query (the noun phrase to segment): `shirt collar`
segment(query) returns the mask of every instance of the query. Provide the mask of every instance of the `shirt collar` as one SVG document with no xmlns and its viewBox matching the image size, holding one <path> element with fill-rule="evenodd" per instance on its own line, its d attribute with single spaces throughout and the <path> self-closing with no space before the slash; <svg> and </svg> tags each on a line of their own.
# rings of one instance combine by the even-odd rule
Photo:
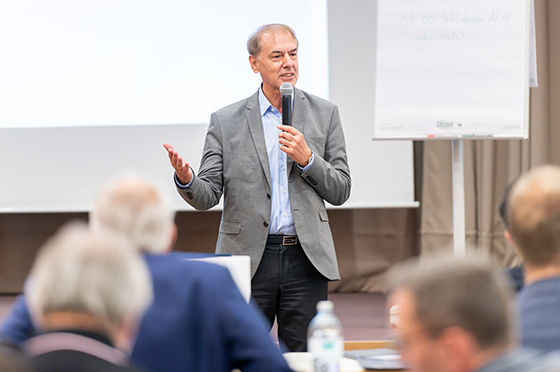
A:
<svg viewBox="0 0 560 372">
<path fill-rule="evenodd" d="M 264 116 L 271 106 L 273 107 L 264 94 L 262 90 L 262 84 L 259 88 L 258 101 L 259 99 L 259 107 L 261 116 Z"/>
</svg>

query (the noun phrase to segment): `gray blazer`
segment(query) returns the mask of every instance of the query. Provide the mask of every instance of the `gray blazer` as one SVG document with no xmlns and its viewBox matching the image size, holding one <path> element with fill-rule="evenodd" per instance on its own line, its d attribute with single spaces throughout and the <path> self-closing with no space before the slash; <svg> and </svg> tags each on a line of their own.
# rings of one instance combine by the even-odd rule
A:
<svg viewBox="0 0 560 372">
<path fill-rule="evenodd" d="M 206 210 L 217 204 L 223 192 L 224 206 L 219 231 L 216 252 L 230 254 L 248 254 L 251 258 L 251 269 L 254 276 L 261 259 L 267 238 L 271 209 L 269 164 L 260 113 L 257 92 L 248 98 L 228 106 L 212 114 L 205 142 L 200 168 L 189 189 L 178 188 L 180 195 L 197 210 Z M 296 231 L 304 251 L 317 270 L 330 280 L 340 279 L 334 246 L 324 201 L 337 205 L 344 203 L 350 195 L 351 181 L 343 133 L 337 107 L 332 103 L 294 88 L 293 126 L 303 133 L 308 146 L 314 153 L 314 162 L 304 173 L 287 157 L 288 182 L 290 201 Z"/>
</svg>

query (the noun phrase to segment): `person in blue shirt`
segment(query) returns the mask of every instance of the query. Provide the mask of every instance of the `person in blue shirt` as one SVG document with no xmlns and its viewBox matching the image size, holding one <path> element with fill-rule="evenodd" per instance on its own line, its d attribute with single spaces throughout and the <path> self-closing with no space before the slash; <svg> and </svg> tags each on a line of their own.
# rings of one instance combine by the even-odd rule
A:
<svg viewBox="0 0 560 372">
<path fill-rule="evenodd" d="M 560 272 L 560 167 L 549 165 L 535 168 L 516 181 L 509 198 L 508 216 L 511 234 L 514 245 L 523 259 L 524 265 L 524 287 L 517 296 L 517 303 L 520 322 L 521 344 L 546 352 L 560 350 Z"/>
</svg>

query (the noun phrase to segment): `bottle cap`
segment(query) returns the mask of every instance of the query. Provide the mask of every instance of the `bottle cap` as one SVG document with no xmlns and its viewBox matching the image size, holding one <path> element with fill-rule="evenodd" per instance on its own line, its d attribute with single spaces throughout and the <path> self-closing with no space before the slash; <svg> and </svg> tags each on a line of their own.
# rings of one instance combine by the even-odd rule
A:
<svg viewBox="0 0 560 372">
<path fill-rule="evenodd" d="M 327 300 L 328 301 L 319 301 L 316 306 L 317 311 L 320 312 L 332 312 L 333 310 L 333 304 L 332 302 Z"/>
</svg>

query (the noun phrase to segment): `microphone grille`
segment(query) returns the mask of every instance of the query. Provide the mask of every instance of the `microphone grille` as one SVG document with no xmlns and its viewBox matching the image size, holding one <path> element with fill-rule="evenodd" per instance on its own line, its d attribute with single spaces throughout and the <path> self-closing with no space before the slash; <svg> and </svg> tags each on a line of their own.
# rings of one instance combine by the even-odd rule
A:
<svg viewBox="0 0 560 372">
<path fill-rule="evenodd" d="M 293 88 L 291 84 L 287 82 L 283 82 L 285 83 L 282 83 L 279 89 L 282 96 L 287 96 L 285 95 L 292 96 L 293 92 Z"/>
</svg>

